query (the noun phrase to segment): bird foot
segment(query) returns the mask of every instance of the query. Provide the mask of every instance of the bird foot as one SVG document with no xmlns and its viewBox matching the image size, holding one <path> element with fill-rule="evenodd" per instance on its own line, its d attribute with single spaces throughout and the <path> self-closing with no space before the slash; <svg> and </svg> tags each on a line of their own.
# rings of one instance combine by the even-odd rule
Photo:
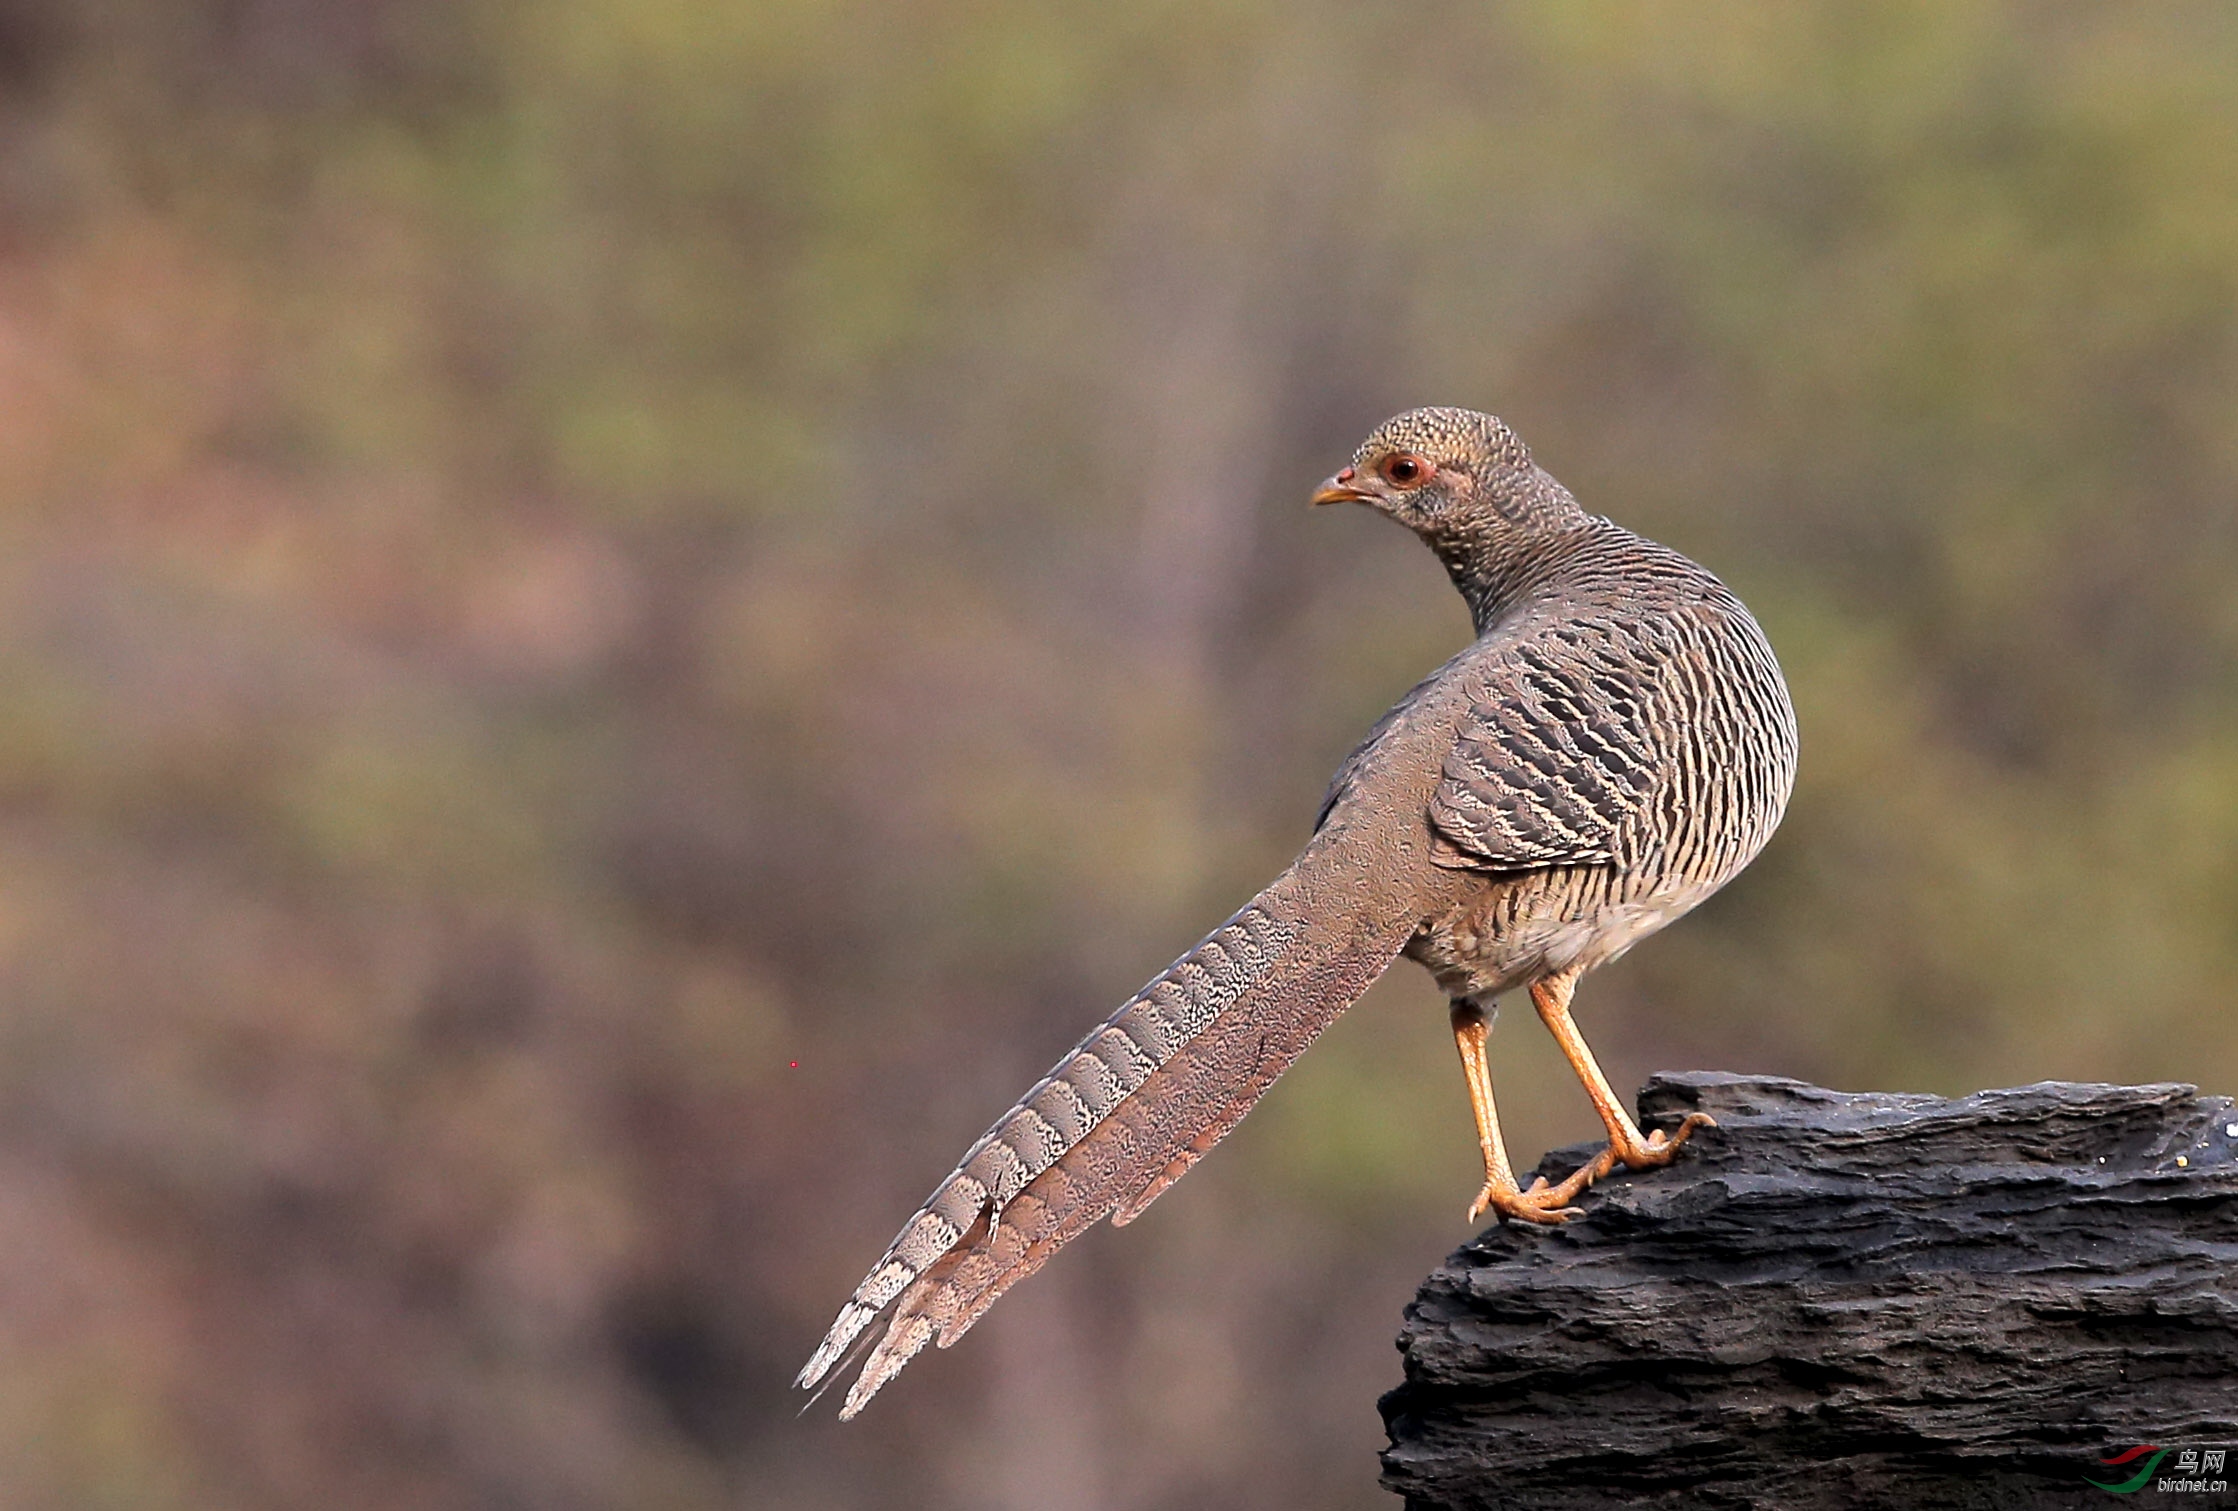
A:
<svg viewBox="0 0 2238 1511">
<path fill-rule="evenodd" d="M 1613 1141 L 1602 1152 L 1557 1185 L 1538 1177 L 1528 1189 L 1503 1188 L 1488 1179 L 1468 1211 L 1468 1220 L 1473 1222 L 1487 1210 L 1498 1211 L 1503 1217 L 1547 1225 L 1558 1225 L 1579 1214 L 1568 1204 L 1582 1191 L 1609 1174 L 1620 1163 L 1633 1171 L 1670 1165 L 1683 1145 L 1697 1129 L 1718 1126 L 1710 1115 L 1698 1112 L 1688 1114 L 1672 1135 L 1657 1129 L 1636 1140 Z"/>
<path fill-rule="evenodd" d="M 1535 1179 L 1529 1189 L 1517 1189 L 1511 1182 L 1501 1187 L 1488 1179 L 1469 1209 L 1466 1219 L 1472 1223 L 1488 1209 L 1497 1211 L 1502 1217 L 1545 1225 L 1561 1225 L 1579 1214 L 1567 1204 L 1581 1191 L 1609 1169 L 1609 1158 L 1606 1153 L 1559 1183 L 1551 1185 L 1542 1177 Z"/>
<path fill-rule="evenodd" d="M 1467 1212 L 1467 1220 L 1473 1224 L 1486 1210 L 1496 1211 L 1501 1217 L 1546 1225 L 1560 1225 L 1578 1214 L 1568 1206 L 1569 1195 L 1559 1193 L 1541 1177 L 1529 1190 L 1511 1189 L 1502 1192 L 1487 1184 L 1479 1193 Z"/>
<path fill-rule="evenodd" d="M 1613 1141 L 1603 1159 L 1611 1157 L 1633 1171 L 1668 1166 L 1676 1157 L 1679 1149 L 1697 1129 L 1717 1126 L 1714 1118 L 1702 1111 L 1686 1114 L 1675 1132 L 1667 1136 L 1662 1130 L 1653 1130 L 1643 1138 Z"/>
</svg>

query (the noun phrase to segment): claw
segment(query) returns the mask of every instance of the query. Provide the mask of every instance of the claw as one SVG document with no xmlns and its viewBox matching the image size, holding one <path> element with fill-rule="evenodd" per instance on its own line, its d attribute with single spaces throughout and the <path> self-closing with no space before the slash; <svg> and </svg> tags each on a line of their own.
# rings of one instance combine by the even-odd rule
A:
<svg viewBox="0 0 2238 1511">
<path fill-rule="evenodd" d="M 1581 1214 L 1567 1205 L 1570 1193 L 1549 1186 L 1543 1179 L 1536 1180 L 1530 1190 L 1500 1192 L 1488 1183 L 1479 1193 L 1469 1210 L 1466 1220 L 1473 1224 L 1487 1209 L 1496 1210 L 1505 1218 L 1547 1225 L 1561 1225 Z"/>
<path fill-rule="evenodd" d="M 1473 1222 L 1488 1206 L 1499 1211 L 1503 1217 L 1555 1226 L 1580 1214 L 1568 1204 L 1583 1190 L 1608 1173 L 1613 1166 L 1613 1155 L 1607 1150 L 1560 1182 L 1550 1185 L 1544 1177 L 1536 1177 L 1529 1188 L 1517 1191 L 1511 1184 L 1504 1192 L 1488 1181 L 1472 1207 L 1469 1220 Z"/>
<path fill-rule="evenodd" d="M 1626 1149 L 1617 1149 L 1611 1144 L 1616 1156 L 1627 1168 L 1635 1170 L 1654 1168 L 1669 1164 L 1676 1156 L 1678 1151 L 1697 1129 L 1717 1126 L 1715 1121 L 1708 1113 L 1692 1112 L 1684 1117 L 1675 1133 L 1667 1136 L 1661 1129 L 1651 1131 L 1641 1140 Z"/>
<path fill-rule="evenodd" d="M 1689 1113 L 1671 1135 L 1655 1129 L 1626 1149 L 1613 1142 L 1559 1184 L 1550 1185 L 1543 1176 L 1534 1179 L 1529 1189 L 1501 1192 L 1488 1180 L 1469 1209 L 1468 1220 L 1473 1223 L 1487 1208 L 1499 1211 L 1503 1217 L 1555 1226 L 1579 1214 L 1568 1204 L 1580 1192 L 1609 1174 L 1620 1163 L 1632 1170 L 1655 1168 L 1672 1163 L 1682 1146 L 1698 1128 L 1718 1126 L 1707 1113 Z"/>
</svg>

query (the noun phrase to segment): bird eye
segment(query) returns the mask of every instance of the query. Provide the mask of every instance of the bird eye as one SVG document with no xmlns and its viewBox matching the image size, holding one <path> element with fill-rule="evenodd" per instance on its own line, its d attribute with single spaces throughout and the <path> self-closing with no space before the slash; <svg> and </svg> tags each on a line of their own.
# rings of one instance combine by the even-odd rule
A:
<svg viewBox="0 0 2238 1511">
<path fill-rule="evenodd" d="M 1379 471 L 1386 481 L 1396 487 L 1410 488 L 1424 481 L 1435 472 L 1434 465 L 1418 455 L 1407 453 L 1399 453 L 1387 458 L 1380 464 Z"/>
</svg>

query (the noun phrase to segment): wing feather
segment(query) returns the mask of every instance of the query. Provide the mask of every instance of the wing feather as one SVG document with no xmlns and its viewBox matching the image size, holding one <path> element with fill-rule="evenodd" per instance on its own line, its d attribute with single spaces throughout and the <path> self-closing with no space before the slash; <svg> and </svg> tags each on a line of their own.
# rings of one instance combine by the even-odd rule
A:
<svg viewBox="0 0 2238 1511">
<path fill-rule="evenodd" d="M 1474 685 L 1431 803 L 1430 822 L 1451 851 L 1440 858 L 1453 865 L 1503 871 L 1563 865 L 1610 864 L 1620 860 L 1629 823 L 1653 801 L 1665 764 L 1642 671 L 1660 665 L 1656 645 L 1613 624 L 1483 644 L 1465 673 Z"/>
</svg>

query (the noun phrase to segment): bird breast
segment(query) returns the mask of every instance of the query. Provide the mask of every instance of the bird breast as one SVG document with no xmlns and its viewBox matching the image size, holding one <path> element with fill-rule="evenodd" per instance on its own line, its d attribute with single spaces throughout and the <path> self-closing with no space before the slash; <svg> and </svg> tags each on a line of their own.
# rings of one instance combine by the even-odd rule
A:
<svg viewBox="0 0 2238 1511">
<path fill-rule="evenodd" d="M 1618 873 L 1605 866 L 1556 868 L 1503 876 L 1487 876 L 1449 911 L 1423 923 L 1405 953 L 1430 970 L 1450 998 L 1489 997 L 1555 972 L 1590 970 L 1617 957 L 1634 944 L 1688 912 L 1714 890 L 1723 878 L 1668 877 L 1647 891 L 1629 896 Z"/>
</svg>

